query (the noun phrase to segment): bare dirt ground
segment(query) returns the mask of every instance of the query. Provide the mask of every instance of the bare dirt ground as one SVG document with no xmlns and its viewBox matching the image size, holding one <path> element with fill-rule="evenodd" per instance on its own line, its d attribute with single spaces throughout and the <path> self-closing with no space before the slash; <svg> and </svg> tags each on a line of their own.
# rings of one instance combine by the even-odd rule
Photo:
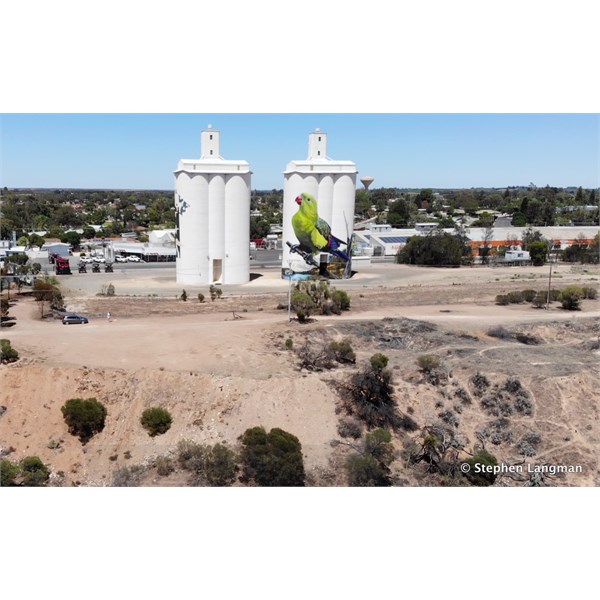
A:
<svg viewBox="0 0 600 600">
<path fill-rule="evenodd" d="M 378 351 L 389 356 L 399 408 L 410 411 L 419 427 L 440 422 L 440 414 L 452 412 L 459 424 L 452 424 L 468 452 L 483 442 L 499 461 L 514 463 L 582 465 L 582 471 L 545 479 L 549 485 L 591 486 L 599 484 L 598 451 L 600 445 L 598 359 L 598 301 L 584 300 L 581 312 L 562 311 L 555 302 L 547 312 L 527 305 L 496 306 L 494 296 L 511 290 L 548 289 L 547 269 L 423 269 L 392 264 L 364 269 L 351 280 L 333 284 L 351 294 L 351 310 L 341 316 L 318 317 L 309 324 L 288 323 L 286 309 L 288 284 L 268 269 L 246 286 L 224 287 L 223 298 L 211 303 L 207 290 L 188 289 L 188 302 L 175 299 L 180 287 L 165 275 L 130 273 L 118 280 L 116 297 L 99 297 L 75 278 L 63 282 L 68 308 L 91 317 L 88 325 L 64 326 L 58 321 L 40 320 L 35 301 L 22 297 L 10 310 L 18 323 L 2 333 L 22 355 L 18 362 L 0 366 L 0 405 L 7 407 L 0 419 L 0 449 L 11 461 L 35 454 L 52 467 L 56 485 L 112 486 L 117 469 L 133 465 L 145 465 L 143 485 L 185 485 L 184 473 L 161 477 L 151 467 L 155 457 L 172 453 L 181 438 L 206 443 L 225 441 L 232 446 L 248 426 L 280 427 L 296 435 L 302 443 L 310 485 L 346 485 L 343 463 L 352 450 L 345 446 L 332 447 L 340 416 L 336 388 Z M 498 417 L 483 408 L 470 380 L 478 370 L 500 388 L 509 377 L 517 377 L 532 400 L 532 414 L 511 413 L 503 442 L 490 441 Z M 292 337 L 296 349 L 308 335 L 311 340 L 349 339 L 357 354 L 357 364 L 317 373 L 298 370 L 296 354 L 284 348 L 285 339 Z M 84 446 L 68 433 L 60 409 L 67 399 L 95 397 L 108 407 L 106 428 Z M 399 455 L 393 466 L 395 485 L 441 485 L 440 481 L 402 459 L 406 448 L 420 440 L 420 431 L 395 435 L 394 443 Z M 139 423 L 142 410 L 161 405 L 173 414 L 174 424 L 166 434 L 151 439 Z M 423 352 L 441 356 L 452 376 L 442 386 L 426 383 L 414 360 Z M 600 269 L 560 267 L 553 277 L 553 288 L 573 284 L 597 286 Z M 533 431 L 542 438 L 533 457 L 519 454 L 518 441 Z M 489 336 L 489 328 L 501 325 L 514 334 L 506 339 Z M 538 339 L 536 346 L 518 342 L 514 333 L 526 333 Z M 502 477 L 499 485 L 523 485 L 524 481 Z M 206 295 L 204 304 L 197 301 L 198 290 Z M 104 317 L 108 310 L 114 316 L 110 322 Z"/>
</svg>

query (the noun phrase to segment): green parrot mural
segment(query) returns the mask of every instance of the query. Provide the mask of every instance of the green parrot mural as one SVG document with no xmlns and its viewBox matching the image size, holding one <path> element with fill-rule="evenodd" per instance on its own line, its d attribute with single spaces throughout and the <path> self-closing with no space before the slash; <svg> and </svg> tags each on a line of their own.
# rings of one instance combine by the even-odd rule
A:
<svg viewBox="0 0 600 600">
<path fill-rule="evenodd" d="M 303 193 L 294 199 L 299 208 L 292 218 L 292 225 L 299 244 L 293 244 L 287 242 L 291 252 L 299 253 L 306 262 L 318 267 L 318 263 L 314 260 L 314 255 L 323 252 L 336 256 L 347 262 L 351 260 L 346 252 L 341 249 L 341 245 L 349 245 L 332 234 L 330 225 L 323 219 L 319 217 L 317 200 L 311 194 Z"/>
</svg>

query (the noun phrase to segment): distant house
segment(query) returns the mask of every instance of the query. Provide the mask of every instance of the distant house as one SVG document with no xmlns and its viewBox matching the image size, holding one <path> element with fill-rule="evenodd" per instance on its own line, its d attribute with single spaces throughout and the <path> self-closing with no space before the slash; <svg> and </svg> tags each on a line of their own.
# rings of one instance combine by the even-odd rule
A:
<svg viewBox="0 0 600 600">
<path fill-rule="evenodd" d="M 47 242 L 42 245 L 40 251 L 47 251 L 49 256 L 51 254 L 56 254 L 62 257 L 68 257 L 71 253 L 71 248 L 69 244 L 60 242 Z"/>
</svg>

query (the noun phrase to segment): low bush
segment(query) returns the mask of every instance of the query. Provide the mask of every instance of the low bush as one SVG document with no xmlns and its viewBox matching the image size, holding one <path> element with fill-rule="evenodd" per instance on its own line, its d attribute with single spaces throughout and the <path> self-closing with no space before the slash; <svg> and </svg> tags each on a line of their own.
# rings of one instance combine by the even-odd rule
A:
<svg viewBox="0 0 600 600">
<path fill-rule="evenodd" d="M 470 466 L 469 470 L 461 469 L 465 477 L 475 486 L 490 486 L 496 481 L 497 474 L 487 471 L 486 468 L 490 467 L 494 467 L 498 465 L 497 458 L 484 449 L 480 449 L 473 457 L 463 461 Z M 476 469 L 474 465 L 482 465 Z"/>
<path fill-rule="evenodd" d="M 420 369 L 425 372 L 440 368 L 441 363 L 441 359 L 435 355 L 427 354 L 425 355 L 421 355 L 417 357 L 417 363 Z"/>
<path fill-rule="evenodd" d="M 0 339 L 0 362 L 5 363 L 11 363 L 17 361 L 19 358 L 19 353 L 11 346 L 11 342 L 7 339 Z"/>
<path fill-rule="evenodd" d="M 375 369 L 381 370 L 386 368 L 390 359 L 385 355 L 381 353 L 376 353 L 370 357 L 370 362 L 371 366 Z"/>
<path fill-rule="evenodd" d="M 487 331 L 487 335 L 493 337 L 501 339 L 510 339 L 514 336 L 509 330 L 502 326 L 496 326 L 491 328 Z"/>
<path fill-rule="evenodd" d="M 584 296 L 583 288 L 576 286 L 569 286 L 561 291 L 561 295 L 560 300 L 562 308 L 566 310 L 580 310 L 580 304 L 581 300 Z"/>
<path fill-rule="evenodd" d="M 50 472 L 48 468 L 38 456 L 30 456 L 23 459 L 20 463 L 20 473 L 22 477 L 22 485 L 26 486 L 37 487 L 45 486 L 49 480 Z"/>
<path fill-rule="evenodd" d="M 237 454 L 224 444 L 204 445 L 182 439 L 177 446 L 179 464 L 186 470 L 192 473 L 191 481 L 192 485 L 219 487 L 230 486 L 235 482 L 239 468 Z"/>
<path fill-rule="evenodd" d="M 13 463 L 6 459 L 0 459 L 0 487 L 17 486 L 16 479 L 20 472 L 20 468 L 18 464 Z"/>
<path fill-rule="evenodd" d="M 538 292 L 535 291 L 537 290 L 526 289 L 528 290 L 523 290 L 521 293 L 524 301 L 527 302 L 532 302 Z"/>
<path fill-rule="evenodd" d="M 495 302 L 495 303 L 499 305 L 508 305 L 510 302 L 508 296 L 503 294 L 496 295 Z"/>
<path fill-rule="evenodd" d="M 344 340 L 339 342 L 333 341 L 329 343 L 328 347 L 328 351 L 333 354 L 335 360 L 340 363 L 347 363 L 354 364 L 356 361 L 356 356 L 354 351 L 351 345 L 347 340 Z"/>
<path fill-rule="evenodd" d="M 345 438 L 360 439 L 362 436 L 363 431 L 363 427 L 361 423 L 358 419 L 350 417 L 344 417 L 339 420 L 337 427 L 337 431 L 340 436 Z"/>
<path fill-rule="evenodd" d="M 507 296 L 508 302 L 512 304 L 513 303 L 517 304 L 525 301 L 523 292 L 519 291 L 512 291 L 507 294 Z"/>
<path fill-rule="evenodd" d="M 471 377 L 471 382 L 475 388 L 476 395 L 480 396 L 490 385 L 488 378 L 481 372 L 477 371 L 477 373 Z"/>
<path fill-rule="evenodd" d="M 140 421 L 142 425 L 148 432 L 151 437 L 161 434 L 163 434 L 170 429 L 172 422 L 172 416 L 167 409 L 156 407 L 144 410 L 141 417 Z"/>
<path fill-rule="evenodd" d="M 581 288 L 583 293 L 583 298 L 586 299 L 596 299 L 598 295 L 597 289 L 592 287 L 585 286 Z"/>
</svg>

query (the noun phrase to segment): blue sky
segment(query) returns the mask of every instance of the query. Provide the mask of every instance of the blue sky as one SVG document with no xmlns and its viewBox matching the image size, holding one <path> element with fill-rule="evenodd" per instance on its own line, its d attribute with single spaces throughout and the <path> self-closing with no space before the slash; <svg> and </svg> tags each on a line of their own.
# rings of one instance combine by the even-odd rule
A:
<svg viewBox="0 0 600 600">
<path fill-rule="evenodd" d="M 376 179 L 371 187 L 500 187 L 508 185 L 569 186 L 599 187 L 599 118 L 597 114 L 471 114 L 291 113 L 131 114 L 2 114 L 1 119 L 1 187 L 50 187 L 173 189 L 173 173 L 179 158 L 197 158 L 200 154 L 200 132 L 210 124 L 221 133 L 221 155 L 227 159 L 245 159 L 252 165 L 252 189 L 283 188 L 283 170 L 289 160 L 306 159 L 308 134 L 317 127 L 328 134 L 328 156 L 334 159 L 355 161 L 360 177 L 369 175 Z"/>
</svg>

